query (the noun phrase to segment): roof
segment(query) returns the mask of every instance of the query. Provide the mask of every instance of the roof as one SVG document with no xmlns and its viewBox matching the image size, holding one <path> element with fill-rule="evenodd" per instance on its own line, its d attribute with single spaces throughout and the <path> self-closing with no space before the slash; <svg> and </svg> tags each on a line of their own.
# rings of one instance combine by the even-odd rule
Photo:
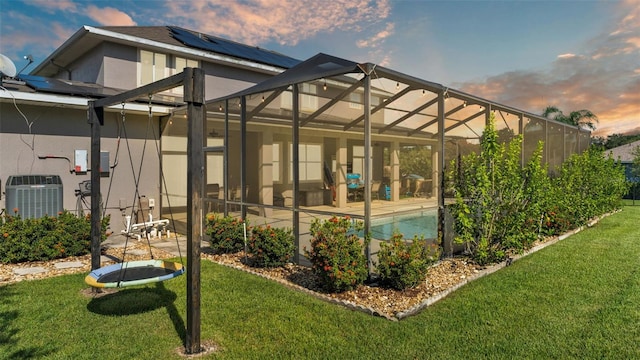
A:
<svg viewBox="0 0 640 360">
<path fill-rule="evenodd" d="M 119 94 L 125 90 L 102 86 L 97 84 L 31 75 L 20 74 L 14 78 L 4 77 L 0 78 L 0 102 L 10 98 L 13 102 L 17 99 L 45 103 L 49 102 L 58 103 L 65 103 L 71 105 L 81 105 L 86 106 L 88 100 L 102 98 Z M 182 97 L 165 94 L 154 94 L 151 102 L 154 106 L 175 107 L 183 104 Z M 148 106 L 149 99 L 145 97 L 134 101 Z M 132 101 L 132 108 L 137 108 Z"/>
<path fill-rule="evenodd" d="M 635 157 L 633 152 L 636 148 L 640 147 L 640 140 L 611 149 L 606 153 L 611 155 L 614 159 L 619 160 L 624 163 L 632 163 Z"/>
<path fill-rule="evenodd" d="M 103 42 L 110 42 L 142 47 L 161 49 L 169 53 L 182 53 L 185 57 L 198 58 L 204 58 L 212 62 L 221 62 L 273 73 L 278 73 L 297 64 L 300 60 L 272 51 L 242 44 L 210 35 L 200 33 L 182 28 L 169 26 L 125 26 L 99 27 L 83 26 L 41 63 L 32 70 L 30 74 L 48 77 L 53 76 L 62 68 L 66 67 L 84 54 Z"/>
<path fill-rule="evenodd" d="M 436 139 L 441 129 L 438 119 L 444 116 L 444 131 L 449 137 L 478 139 L 486 122 L 487 108 L 497 114 L 507 127 L 518 126 L 519 121 L 543 121 L 578 130 L 579 134 L 589 134 L 576 127 L 551 120 L 478 97 L 371 63 L 360 63 L 320 53 L 282 72 L 242 91 L 207 101 L 220 111 L 226 107 L 226 111 L 234 116 L 242 116 L 243 110 L 247 119 L 257 118 L 264 122 L 289 124 L 291 117 L 291 108 L 277 104 L 280 95 L 290 97 L 292 91 L 290 85 L 309 83 L 308 89 L 298 88 L 303 94 L 315 98 L 299 115 L 300 126 L 338 129 L 342 131 L 362 131 L 367 113 L 362 111 L 365 99 L 361 96 L 350 97 L 352 93 L 362 94 L 366 91 L 365 80 L 368 75 L 370 80 L 368 87 L 371 91 L 369 116 L 377 117 L 370 123 L 373 131 L 381 134 L 408 137 L 415 136 L 431 140 Z M 244 99 L 246 107 L 223 105 L 230 100 L 235 101 L 240 98 Z M 447 102 L 445 106 L 438 105 L 439 101 Z M 346 107 L 341 107 L 346 103 L 351 103 Z M 241 105 L 240 99 L 236 104 Z"/>
<path fill-rule="evenodd" d="M 342 75 L 355 72 L 362 72 L 358 63 L 329 55 L 320 53 L 299 64 L 256 85 L 236 93 L 224 97 L 220 99 L 212 100 L 211 102 L 234 98 L 246 95 L 259 93 L 269 91 L 302 82 Z"/>
</svg>

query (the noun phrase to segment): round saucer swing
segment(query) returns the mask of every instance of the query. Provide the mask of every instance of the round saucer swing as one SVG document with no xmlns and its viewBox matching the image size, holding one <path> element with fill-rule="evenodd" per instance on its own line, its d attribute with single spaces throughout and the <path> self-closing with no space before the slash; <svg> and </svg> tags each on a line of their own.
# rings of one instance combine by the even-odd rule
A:
<svg viewBox="0 0 640 360">
<path fill-rule="evenodd" d="M 155 282 L 160 282 L 174 278 L 183 274 L 185 270 L 183 265 L 179 263 L 162 260 L 152 260 L 146 260 L 132 261 L 114 264 L 94 270 L 90 274 L 86 276 L 85 281 L 88 285 L 98 288 L 116 288 L 129 286 L 142 285 Z"/>
</svg>

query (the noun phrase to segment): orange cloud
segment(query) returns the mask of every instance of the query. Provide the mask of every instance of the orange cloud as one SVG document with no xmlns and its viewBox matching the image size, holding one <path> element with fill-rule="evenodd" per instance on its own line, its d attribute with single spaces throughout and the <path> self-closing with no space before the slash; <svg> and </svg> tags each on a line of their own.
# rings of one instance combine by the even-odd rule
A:
<svg viewBox="0 0 640 360">
<path fill-rule="evenodd" d="M 541 114 L 544 108 L 550 105 L 556 106 L 565 112 L 584 109 L 590 110 L 598 116 L 600 120 L 594 135 L 605 136 L 612 133 L 628 133 L 640 130 L 640 81 L 638 64 L 640 59 L 640 5 L 637 1 L 627 1 L 622 3 L 619 13 L 619 21 L 614 22 L 613 29 L 602 35 L 591 40 L 584 54 L 562 54 L 543 71 L 516 71 L 490 77 L 482 81 L 464 83 L 459 86 L 462 90 L 533 113 Z"/>
<path fill-rule="evenodd" d="M 123 12 L 117 9 L 109 7 L 99 8 L 95 6 L 91 5 L 86 8 L 86 15 L 98 23 L 102 25 L 111 26 L 134 26 L 137 24 L 130 16 Z"/>
<path fill-rule="evenodd" d="M 387 38 L 393 34 L 395 25 L 392 23 L 388 23 L 384 30 L 379 32 L 372 37 L 366 40 L 360 40 L 355 44 L 360 48 L 377 47 Z"/>
<path fill-rule="evenodd" d="M 366 0 L 338 0 L 328 1 L 306 0 L 250 0 L 239 2 L 223 0 L 196 0 L 187 2 L 166 1 L 167 17 L 188 28 L 194 28 L 204 32 L 230 38 L 240 42 L 254 45 L 268 41 L 275 41 L 282 45 L 295 45 L 302 40 L 323 33 L 330 33 L 335 30 L 350 31 L 359 31 L 364 27 L 379 22 L 388 17 L 390 10 L 389 0 L 373 2 Z"/>
</svg>

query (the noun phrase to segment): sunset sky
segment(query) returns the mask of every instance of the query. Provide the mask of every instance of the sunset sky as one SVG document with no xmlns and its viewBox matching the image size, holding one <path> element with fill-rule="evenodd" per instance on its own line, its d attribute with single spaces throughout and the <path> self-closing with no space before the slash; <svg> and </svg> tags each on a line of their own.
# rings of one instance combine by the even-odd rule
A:
<svg viewBox="0 0 640 360">
<path fill-rule="evenodd" d="M 378 1 L 356 0 L 172 0 L 112 0 L 108 1 L 38 0 L 0 0 L 0 52 L 13 60 L 19 70 L 26 64 L 23 55 L 32 54 L 36 63 L 25 69 L 26 74 L 82 26 L 143 26 L 174 25 L 273 50 L 303 60 L 321 52 L 356 61 L 380 64 L 404 73 L 455 88 L 501 103 L 539 114 L 547 105 L 554 105 L 566 112 L 588 108 L 600 118 L 595 135 L 604 136 L 614 133 L 640 133 L 640 0 L 605 1 L 601 0 L 504 0 L 460 0 L 386 0 Z"/>
</svg>

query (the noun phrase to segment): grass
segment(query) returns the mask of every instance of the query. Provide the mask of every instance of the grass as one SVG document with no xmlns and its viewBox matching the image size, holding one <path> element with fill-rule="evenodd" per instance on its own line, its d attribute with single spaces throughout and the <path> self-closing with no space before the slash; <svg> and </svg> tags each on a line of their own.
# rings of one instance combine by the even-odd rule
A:
<svg viewBox="0 0 640 360">
<path fill-rule="evenodd" d="M 202 265 L 202 341 L 212 341 L 221 349 L 205 358 L 236 359 L 375 359 L 564 358 L 640 358 L 640 232 L 636 223 L 640 217 L 640 207 L 627 206 L 622 212 L 606 218 L 597 225 L 520 260 L 500 271 L 471 283 L 417 315 L 399 322 L 393 322 L 320 301 L 308 295 L 288 289 L 274 282 L 204 261 Z M 97 299 L 85 298 L 82 293 L 84 273 L 0 287 L 0 359 L 50 358 L 55 359 L 133 359 L 180 358 L 175 351 L 185 343 L 186 276 L 159 284 L 125 290 Z"/>
</svg>

